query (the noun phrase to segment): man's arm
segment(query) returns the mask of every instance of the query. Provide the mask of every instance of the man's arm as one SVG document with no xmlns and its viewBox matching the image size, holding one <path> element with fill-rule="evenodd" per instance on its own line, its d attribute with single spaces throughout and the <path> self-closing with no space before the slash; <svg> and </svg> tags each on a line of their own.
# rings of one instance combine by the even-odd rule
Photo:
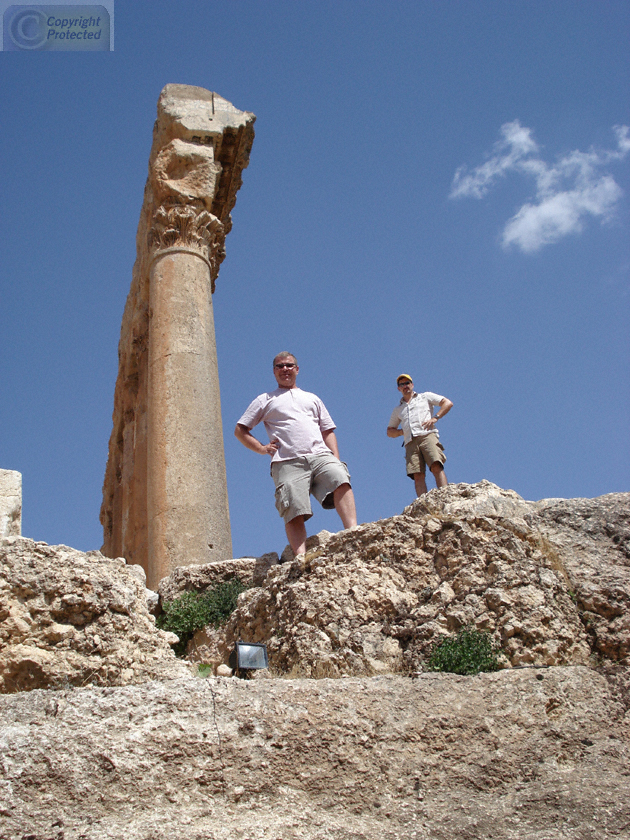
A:
<svg viewBox="0 0 630 840">
<path fill-rule="evenodd" d="M 258 454 L 267 454 L 272 456 L 278 451 L 278 446 L 275 440 L 266 445 L 263 444 L 255 438 L 247 427 L 242 424 L 237 424 L 234 432 L 236 437 L 245 447 Z"/>
<path fill-rule="evenodd" d="M 400 411 L 400 406 L 398 406 L 392 411 L 387 428 L 387 436 L 390 438 L 396 438 L 404 435 L 404 431 L 400 427 L 401 422 Z"/>
<path fill-rule="evenodd" d="M 322 437 L 326 446 L 330 449 L 334 456 L 340 459 L 338 445 L 337 441 L 336 436 L 333 429 L 328 429 L 330 430 L 322 431 Z"/>
<path fill-rule="evenodd" d="M 447 414 L 453 406 L 453 402 L 444 397 L 440 402 L 438 412 L 428 420 L 423 423 L 423 428 L 431 429 L 434 428 L 436 422 Z"/>
</svg>

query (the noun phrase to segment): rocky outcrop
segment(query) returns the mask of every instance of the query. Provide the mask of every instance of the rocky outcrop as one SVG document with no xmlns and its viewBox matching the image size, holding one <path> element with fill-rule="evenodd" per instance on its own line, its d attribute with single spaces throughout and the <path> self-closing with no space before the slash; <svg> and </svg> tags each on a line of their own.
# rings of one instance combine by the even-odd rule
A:
<svg viewBox="0 0 630 840">
<path fill-rule="evenodd" d="M 468 625 L 488 631 L 503 649 L 505 666 L 583 664 L 608 659 L 628 664 L 630 651 L 630 494 L 613 494 L 592 500 L 549 500 L 533 503 L 486 481 L 475 485 L 454 485 L 429 493 L 404 510 L 401 515 L 333 535 L 324 532 L 309 540 L 307 554 L 271 568 L 262 587 L 244 592 L 218 646 L 225 660 L 236 639 L 267 643 L 271 666 L 277 673 L 316 677 L 411 672 L 421 669 L 434 642 Z"/>
<path fill-rule="evenodd" d="M 143 571 L 122 561 L 15 537 L 0 541 L 0 673 L 5 693 L 0 698 L 0 840 L 156 840 L 270 840 L 454 840 L 584 840 L 624 838 L 630 824 L 628 789 L 630 758 L 630 670 L 628 666 L 629 494 L 613 494 L 597 499 L 526 501 L 487 482 L 432 491 L 396 517 L 337 534 L 323 532 L 310 540 L 306 557 L 268 555 L 178 570 L 160 585 L 163 599 L 238 576 L 254 583 L 225 629 L 207 637 L 205 653 L 227 652 L 237 634 L 267 641 L 273 668 L 285 677 L 250 680 L 199 677 L 171 652 L 172 635 L 158 631 L 148 610 Z M 464 678 L 421 670 L 431 643 L 467 624 L 487 629 L 504 645 L 506 667 L 499 672 Z M 343 679 L 286 679 L 299 673 Z"/>
<path fill-rule="evenodd" d="M 544 539 L 549 542 L 551 551 L 557 551 L 557 556 L 562 559 L 575 603 L 588 634 L 592 649 L 599 657 L 628 663 L 630 655 L 630 494 L 610 494 L 597 499 L 545 500 L 537 504 L 532 520 Z"/>
<path fill-rule="evenodd" d="M 469 624 L 489 632 L 502 648 L 504 666 L 590 664 L 608 660 L 628 665 L 630 641 L 630 494 L 612 494 L 598 499 L 529 501 L 484 481 L 477 485 L 453 485 L 420 498 L 399 516 L 336 534 L 323 532 L 309 540 L 307 555 L 296 558 L 286 552 L 280 566 L 275 554 L 178 569 L 159 584 L 162 600 L 169 600 L 184 591 L 200 591 L 237 576 L 252 588 L 239 597 L 239 606 L 224 629 L 207 628 L 192 639 L 187 653 L 193 662 L 226 663 L 236 639 L 267 643 L 272 674 L 318 677 L 420 672 L 435 641 Z M 148 608 L 143 569 L 101 556 L 15 537 L 0 542 L 0 691 L 7 692 L 67 684 L 117 685 L 171 676 L 188 667 L 173 656 L 169 643 L 177 638 L 158 630 Z"/>
<path fill-rule="evenodd" d="M 335 680 L 267 680 L 185 679 L 134 686 L 33 692 L 1 697 L 0 838 L 38 840 L 235 840 L 414 840 L 547 840 L 577 840 L 625 838 L 630 822 L 630 806 L 627 794 L 630 762 L 628 705 L 610 680 L 584 666 L 547 669 L 508 670 L 471 677 L 425 674 L 415 679 L 394 676 Z"/>
<path fill-rule="evenodd" d="M 155 628 L 155 618 L 149 613 L 143 572 L 139 567 L 127 566 L 122 558 L 111 560 L 96 552 L 83 553 L 65 546 L 53 546 L 19 537 L 0 539 L 0 692 L 5 693 L 58 686 L 117 685 L 142 682 L 152 678 L 169 678 L 188 671 L 188 667 L 175 657 L 170 644 L 178 638 Z"/>
</svg>

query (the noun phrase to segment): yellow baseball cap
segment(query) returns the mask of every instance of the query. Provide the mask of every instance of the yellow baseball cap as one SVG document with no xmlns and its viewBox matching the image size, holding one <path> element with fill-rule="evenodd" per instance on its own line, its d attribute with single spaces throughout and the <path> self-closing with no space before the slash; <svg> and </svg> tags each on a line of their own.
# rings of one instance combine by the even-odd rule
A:
<svg viewBox="0 0 630 840">
<path fill-rule="evenodd" d="M 399 384 L 400 380 L 404 379 L 410 381 L 408 382 L 413 382 L 412 377 L 409 375 L 405 373 L 398 375 L 396 382 L 397 380 L 397 385 Z"/>
</svg>

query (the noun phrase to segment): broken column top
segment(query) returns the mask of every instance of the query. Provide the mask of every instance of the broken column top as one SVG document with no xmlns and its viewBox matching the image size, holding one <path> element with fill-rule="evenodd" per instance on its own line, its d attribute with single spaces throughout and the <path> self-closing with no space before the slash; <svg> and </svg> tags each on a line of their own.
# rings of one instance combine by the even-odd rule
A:
<svg viewBox="0 0 630 840">
<path fill-rule="evenodd" d="M 227 233 L 231 227 L 230 212 L 236 203 L 236 195 L 242 183 L 241 172 L 247 167 L 254 137 L 253 125 L 256 117 L 252 112 L 240 111 L 220 95 L 200 87 L 177 84 L 167 84 L 162 91 L 158 103 L 158 117 L 155 124 L 153 142 L 150 159 L 150 172 L 156 162 L 159 173 L 162 153 L 168 146 L 169 171 L 164 173 L 157 191 L 180 195 L 182 199 L 203 201 L 209 211 L 222 222 Z M 191 166 L 180 166 L 178 160 L 181 153 L 190 161 L 190 144 L 198 147 L 199 166 L 193 167 L 199 175 L 208 171 L 209 158 L 217 165 L 218 184 L 211 178 L 191 178 Z"/>
<path fill-rule="evenodd" d="M 162 90 L 158 103 L 158 124 L 161 120 L 174 127 L 173 135 L 186 139 L 193 139 L 193 135 L 203 131 L 212 134 L 221 134 L 225 127 L 239 128 L 247 126 L 255 120 L 254 114 L 239 110 L 228 101 L 216 93 L 197 86 L 174 84 L 167 84 Z"/>
</svg>

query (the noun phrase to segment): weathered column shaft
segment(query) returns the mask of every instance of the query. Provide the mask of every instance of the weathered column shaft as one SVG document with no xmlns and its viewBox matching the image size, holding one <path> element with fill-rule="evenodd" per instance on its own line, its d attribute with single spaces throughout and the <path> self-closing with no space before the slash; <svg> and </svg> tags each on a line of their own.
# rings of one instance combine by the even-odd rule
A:
<svg viewBox="0 0 630 840">
<path fill-rule="evenodd" d="M 150 586 L 154 586 L 186 557 L 187 564 L 211 562 L 231 557 L 231 541 L 212 300 L 210 270 L 207 261 L 189 251 L 172 249 L 156 256 L 151 267 L 150 290 L 150 334 L 147 419 L 148 445 L 148 550 L 152 568 Z"/>
</svg>

